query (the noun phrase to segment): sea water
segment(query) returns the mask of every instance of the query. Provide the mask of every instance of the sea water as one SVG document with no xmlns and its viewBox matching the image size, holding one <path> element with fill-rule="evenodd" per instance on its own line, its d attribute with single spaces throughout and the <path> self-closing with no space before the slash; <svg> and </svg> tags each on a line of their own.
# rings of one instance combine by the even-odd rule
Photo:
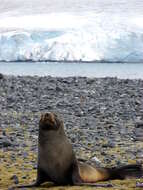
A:
<svg viewBox="0 0 143 190">
<path fill-rule="evenodd" d="M 87 63 L 82 63 L 56 62 L 18 62 L 6 63 L 0 62 L 0 71 L 4 74 L 13 75 L 18 76 L 16 75 L 25 76 L 29 75 L 33 76 L 37 75 L 38 76 L 43 76 L 64 77 L 75 76 L 90 77 L 92 78 L 97 77 L 116 77 L 124 79 L 143 79 L 143 64 L 139 63 Z"/>
<path fill-rule="evenodd" d="M 74 73 L 77 75 L 86 75 L 91 76 L 100 74 L 101 70 L 107 75 L 112 76 L 116 71 L 128 68 L 128 71 L 133 72 L 136 77 L 142 76 L 141 70 L 142 68 L 141 64 L 136 64 L 143 62 L 143 0 L 122 0 L 118 1 L 112 0 L 53 0 L 43 0 L 42 2 L 39 0 L 6 0 L 4 1 L 0 0 L 0 72 L 8 73 L 9 68 L 12 74 L 12 67 L 14 67 L 17 74 L 22 74 L 21 69 L 24 73 L 33 74 L 33 70 L 37 70 L 37 74 L 45 75 L 45 67 L 50 69 L 55 68 L 55 74 L 58 69 L 57 75 L 67 73 L 67 70 L 71 70 L 70 75 Z M 92 69 L 97 72 L 93 74 Z M 118 63 L 128 63 L 123 65 Z M 127 74 L 124 70 L 123 75 Z M 20 63 L 24 61 L 27 63 Z"/>
</svg>

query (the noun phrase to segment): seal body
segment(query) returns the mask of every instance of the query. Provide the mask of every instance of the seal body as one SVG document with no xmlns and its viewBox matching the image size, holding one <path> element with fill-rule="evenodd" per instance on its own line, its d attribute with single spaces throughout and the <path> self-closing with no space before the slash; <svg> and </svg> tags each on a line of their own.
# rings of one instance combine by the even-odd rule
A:
<svg viewBox="0 0 143 190">
<path fill-rule="evenodd" d="M 38 170 L 37 181 L 43 182 L 44 181 L 51 181 L 55 183 L 56 184 L 63 184 L 61 185 L 68 184 L 72 184 L 72 174 L 74 166 L 76 166 L 77 162 L 72 147 L 71 143 L 68 140 L 65 134 L 64 129 L 63 123 L 57 115 L 53 113 L 47 113 L 43 115 L 42 114 L 39 124 L 39 130 L 38 151 Z"/>
<path fill-rule="evenodd" d="M 39 124 L 38 150 L 38 156 L 37 177 L 36 182 L 32 184 L 28 185 L 22 185 L 16 187 L 29 187 L 38 186 L 45 182 L 52 182 L 57 185 L 90 185 L 99 186 L 96 182 L 100 181 L 104 181 L 110 179 L 123 179 L 129 177 L 142 177 L 143 173 L 141 165 L 129 165 L 117 168 L 98 168 L 77 160 L 74 152 L 73 151 L 72 146 L 65 134 L 64 129 L 63 121 L 54 113 L 46 113 L 41 115 L 41 118 Z"/>
</svg>

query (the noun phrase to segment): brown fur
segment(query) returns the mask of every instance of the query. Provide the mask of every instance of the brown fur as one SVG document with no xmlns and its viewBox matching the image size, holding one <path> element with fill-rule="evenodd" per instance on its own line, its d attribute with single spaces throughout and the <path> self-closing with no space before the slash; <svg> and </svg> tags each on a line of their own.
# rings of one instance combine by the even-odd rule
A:
<svg viewBox="0 0 143 190">
<path fill-rule="evenodd" d="M 71 143 L 68 140 L 65 134 L 64 129 L 63 121 L 54 113 L 46 113 L 41 115 L 41 118 L 39 124 L 38 152 L 37 180 L 34 184 L 18 186 L 19 187 L 28 187 L 39 186 L 43 183 L 49 181 L 55 184 L 60 185 L 69 185 L 67 184 L 74 185 L 97 185 L 93 183 L 100 181 L 104 181 L 110 179 L 122 179 L 131 176 L 136 177 L 140 177 L 142 174 L 142 170 L 141 166 L 135 165 L 131 165 L 123 167 L 117 168 L 110 168 L 112 169 L 104 168 L 99 168 L 89 165 L 84 162 L 81 162 L 77 160 L 73 151 Z"/>
<path fill-rule="evenodd" d="M 82 180 L 88 183 L 94 183 L 100 181 L 104 181 L 108 179 L 109 179 L 110 175 L 109 177 L 109 174 L 106 169 L 100 168 L 99 169 L 92 166 L 88 164 L 84 163 L 79 163 L 79 173 Z"/>
</svg>

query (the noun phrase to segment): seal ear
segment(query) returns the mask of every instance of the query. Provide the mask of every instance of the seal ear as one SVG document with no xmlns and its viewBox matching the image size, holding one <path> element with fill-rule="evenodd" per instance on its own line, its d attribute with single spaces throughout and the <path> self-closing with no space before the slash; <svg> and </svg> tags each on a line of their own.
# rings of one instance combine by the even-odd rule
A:
<svg viewBox="0 0 143 190">
<path fill-rule="evenodd" d="M 43 122 L 44 120 L 44 114 L 42 112 L 39 122 L 39 124 Z"/>
</svg>

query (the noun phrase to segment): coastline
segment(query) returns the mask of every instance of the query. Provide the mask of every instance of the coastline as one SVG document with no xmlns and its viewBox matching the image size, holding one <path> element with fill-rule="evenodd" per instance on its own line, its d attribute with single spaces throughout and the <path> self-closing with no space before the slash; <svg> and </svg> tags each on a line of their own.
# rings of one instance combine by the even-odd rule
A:
<svg viewBox="0 0 143 190">
<path fill-rule="evenodd" d="M 102 166 L 112 166 L 130 163 L 142 163 L 143 155 L 143 98 L 143 80 L 137 79 L 132 80 L 128 79 L 108 78 L 110 77 L 102 78 L 72 77 L 52 77 L 48 76 L 43 77 L 33 76 L 11 76 L 5 75 L 0 80 L 0 110 L 1 108 L 0 119 L 1 128 L 0 131 L 0 155 L 2 159 L 0 163 L 1 173 L 0 187 L 6 187 L 13 184 L 14 180 L 10 179 L 14 173 L 18 178 L 20 182 L 31 181 L 34 177 L 28 179 L 28 172 L 35 177 L 37 154 L 38 121 L 42 112 L 53 111 L 59 113 L 64 120 L 65 126 L 65 130 L 73 145 L 74 149 L 77 153 L 77 156 L 86 159 L 91 159 L 96 156 L 100 161 Z M 136 180 L 134 180 L 132 186 L 134 187 Z M 124 187 L 124 182 L 120 187 Z M 30 165 L 30 171 L 27 169 Z M 21 165 L 24 161 L 24 166 Z M 16 164 L 18 169 L 15 169 Z M 7 174 L 8 168 L 10 168 Z"/>
</svg>

